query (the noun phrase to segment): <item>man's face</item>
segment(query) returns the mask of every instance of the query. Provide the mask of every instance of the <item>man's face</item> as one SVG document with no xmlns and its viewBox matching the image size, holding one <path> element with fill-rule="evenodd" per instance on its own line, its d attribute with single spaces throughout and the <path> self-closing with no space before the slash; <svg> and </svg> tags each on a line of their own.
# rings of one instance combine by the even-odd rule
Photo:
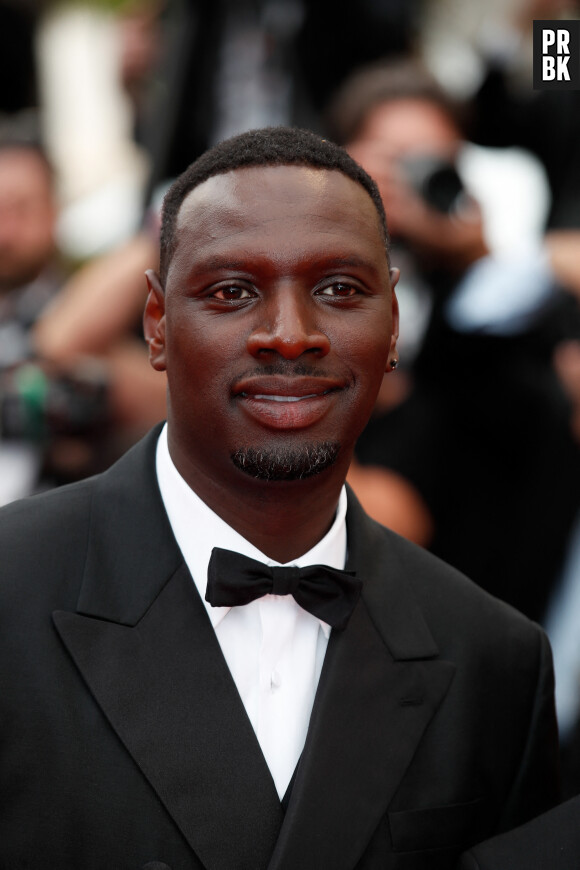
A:
<svg viewBox="0 0 580 870">
<path fill-rule="evenodd" d="M 257 478 L 284 479 L 311 475 L 337 459 L 344 474 L 356 439 L 370 415 L 398 330 L 398 314 L 376 207 L 363 187 L 339 172 L 286 166 L 246 168 L 210 178 L 192 191 L 183 202 L 177 221 L 177 247 L 168 270 L 164 295 L 155 276 L 149 274 L 150 293 L 144 320 L 153 367 L 167 371 L 170 451 L 180 471 L 192 486 L 200 475 L 213 478 L 217 485 L 241 485 L 241 469 Z"/>
<path fill-rule="evenodd" d="M 48 170 L 40 158 L 31 149 L 0 149 L 0 290 L 16 288 L 35 278 L 46 265 L 54 250 L 55 209 L 51 181 Z"/>
</svg>

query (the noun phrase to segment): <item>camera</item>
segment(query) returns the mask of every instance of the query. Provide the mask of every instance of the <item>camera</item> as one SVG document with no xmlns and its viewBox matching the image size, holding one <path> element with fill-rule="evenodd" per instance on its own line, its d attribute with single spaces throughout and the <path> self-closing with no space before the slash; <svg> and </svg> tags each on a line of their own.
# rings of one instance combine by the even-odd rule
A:
<svg viewBox="0 0 580 870">
<path fill-rule="evenodd" d="M 451 214 L 456 211 L 461 200 L 465 194 L 465 188 L 454 164 L 432 155 L 418 155 L 402 159 L 400 163 L 407 179 L 413 188 L 429 206 L 444 214 Z"/>
<path fill-rule="evenodd" d="M 0 438 L 7 440 L 24 440 L 44 443 L 56 436 L 86 436 L 101 431 L 108 420 L 108 386 L 106 378 L 100 369 L 86 365 L 80 366 L 73 372 L 48 374 L 38 362 L 31 359 L 0 372 Z"/>
</svg>

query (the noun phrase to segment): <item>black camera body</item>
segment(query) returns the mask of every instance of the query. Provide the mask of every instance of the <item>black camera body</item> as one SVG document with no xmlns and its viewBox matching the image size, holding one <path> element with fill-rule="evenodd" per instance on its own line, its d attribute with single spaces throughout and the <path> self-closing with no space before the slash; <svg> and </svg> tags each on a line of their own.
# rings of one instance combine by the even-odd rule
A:
<svg viewBox="0 0 580 870">
<path fill-rule="evenodd" d="M 400 162 L 407 180 L 413 188 L 429 206 L 444 214 L 452 214 L 457 211 L 460 201 L 465 196 L 465 189 L 456 167 L 452 162 L 444 160 L 436 156 L 426 154 L 403 158 Z"/>
</svg>

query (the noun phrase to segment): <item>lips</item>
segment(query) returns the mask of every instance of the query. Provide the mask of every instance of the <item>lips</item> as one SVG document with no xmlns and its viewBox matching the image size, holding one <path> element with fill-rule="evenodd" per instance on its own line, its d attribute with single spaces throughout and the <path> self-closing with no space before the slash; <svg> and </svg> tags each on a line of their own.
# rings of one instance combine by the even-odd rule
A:
<svg viewBox="0 0 580 870">
<path fill-rule="evenodd" d="M 300 429 L 313 425 L 321 419 L 335 403 L 338 393 L 346 387 L 346 383 L 338 379 L 322 377 L 317 378 L 307 377 L 260 376 L 242 380 L 235 385 L 233 395 L 246 413 L 259 423 L 269 428 L 282 429 Z"/>
<path fill-rule="evenodd" d="M 284 402 L 293 402 L 302 401 L 309 398 L 317 398 L 317 394 L 309 394 L 305 396 L 299 396 L 293 395 L 289 396 L 279 395 L 257 394 L 252 397 L 257 400 Z M 246 396 L 247 398 L 247 394 L 241 394 Z"/>
</svg>

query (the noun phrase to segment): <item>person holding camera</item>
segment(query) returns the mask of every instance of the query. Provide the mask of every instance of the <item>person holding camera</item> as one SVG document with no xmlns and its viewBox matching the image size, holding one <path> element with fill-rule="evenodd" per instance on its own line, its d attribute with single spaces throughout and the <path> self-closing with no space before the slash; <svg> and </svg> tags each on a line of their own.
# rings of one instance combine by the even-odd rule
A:
<svg viewBox="0 0 580 870">
<path fill-rule="evenodd" d="M 388 524 L 401 523 L 401 499 L 394 503 L 385 470 L 411 491 L 404 504 L 421 510 L 422 544 L 531 617 L 540 620 L 563 561 L 580 494 L 580 459 L 570 428 L 570 408 L 552 364 L 553 351 L 561 340 L 580 333 L 577 302 L 559 291 L 543 242 L 543 227 L 549 204 L 543 173 L 534 157 L 515 150 L 491 153 L 463 140 L 461 111 L 422 68 L 411 61 L 384 63 L 358 72 L 337 96 L 330 116 L 335 137 L 347 144 L 351 154 L 377 179 L 389 217 L 389 228 L 403 276 L 399 289 L 402 322 L 418 330 L 413 347 L 400 349 L 405 395 L 387 383 L 380 408 L 359 440 L 353 484 L 365 502 L 365 480 L 374 485 L 375 517 Z M 383 480 L 382 500 L 377 496 L 377 480 Z"/>
</svg>

